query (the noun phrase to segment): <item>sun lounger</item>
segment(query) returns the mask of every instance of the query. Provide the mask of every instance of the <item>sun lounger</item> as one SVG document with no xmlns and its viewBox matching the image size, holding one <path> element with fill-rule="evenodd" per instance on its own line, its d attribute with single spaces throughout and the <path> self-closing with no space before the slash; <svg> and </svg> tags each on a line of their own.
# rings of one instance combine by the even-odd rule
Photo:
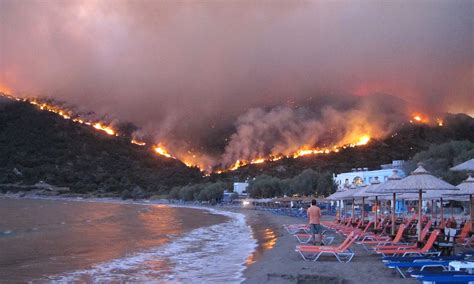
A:
<svg viewBox="0 0 474 284">
<path fill-rule="evenodd" d="M 392 240 L 388 239 L 374 239 L 370 236 L 369 236 L 361 241 L 357 242 L 357 244 L 359 244 L 363 246 L 366 251 L 373 249 L 368 247 L 369 246 L 376 246 L 388 244 L 399 244 L 405 229 L 405 224 L 401 224 L 395 236 Z"/>
<path fill-rule="evenodd" d="M 414 271 L 409 273 L 411 277 L 417 278 L 422 277 L 450 276 L 461 275 L 471 275 L 467 272 L 461 271 L 420 271 L 416 270 Z"/>
<path fill-rule="evenodd" d="M 417 280 L 422 282 L 425 283 L 429 282 L 436 283 L 466 283 L 466 284 L 471 282 L 474 281 L 474 276 L 473 274 L 469 274 L 467 275 L 463 275 L 433 276 L 426 276 L 418 277 Z"/>
<path fill-rule="evenodd" d="M 460 244 L 462 244 L 466 243 L 466 240 L 470 238 L 468 236 L 471 229 L 471 223 L 470 221 L 466 221 L 466 222 L 461 230 L 460 234 L 459 235 L 456 239 L 456 242 Z"/>
<path fill-rule="evenodd" d="M 313 235 L 311 234 L 294 234 L 294 235 L 299 243 L 303 244 L 307 244 L 311 242 L 313 239 Z M 322 234 L 322 241 L 323 245 L 331 245 L 335 238 L 336 237 L 330 236 L 323 235 L 325 231 L 324 230 Z"/>
<path fill-rule="evenodd" d="M 309 233 L 310 228 L 309 228 L 308 224 L 291 224 L 287 225 L 283 225 L 283 226 L 287 231 L 288 233 L 293 234 L 304 232 L 305 233 Z"/>
<path fill-rule="evenodd" d="M 393 262 L 385 263 L 386 267 L 394 269 L 399 272 L 402 277 L 405 278 L 407 277 L 403 271 L 405 269 L 418 269 L 422 271 L 426 268 L 439 267 L 443 269 L 443 270 L 447 270 L 449 268 L 449 264 L 450 260 L 437 260 L 433 261 L 421 260 L 420 261 L 400 262 Z"/>
<path fill-rule="evenodd" d="M 304 260 L 309 261 L 309 260 L 316 261 L 323 255 L 334 255 L 338 261 L 342 263 L 346 263 L 351 261 L 355 254 L 349 247 L 354 243 L 358 236 L 357 234 L 351 233 L 342 244 L 336 247 L 334 246 L 315 246 L 301 245 L 296 247 L 295 251 L 301 255 Z"/>
<path fill-rule="evenodd" d="M 439 230 L 434 230 L 431 234 L 426 243 L 421 249 L 415 248 L 407 248 L 401 247 L 394 249 L 390 249 L 382 250 L 376 249 L 375 252 L 384 256 L 391 255 L 400 255 L 404 256 L 409 255 L 440 255 L 440 252 L 430 252 L 436 239 L 440 233 Z"/>
<path fill-rule="evenodd" d="M 421 261 L 425 261 L 448 260 L 450 261 L 463 260 L 470 255 L 462 254 L 462 255 L 448 256 L 408 256 L 404 257 L 398 256 L 391 256 L 383 257 L 382 260 L 384 263 L 393 262 L 406 262 Z"/>
<path fill-rule="evenodd" d="M 417 248 L 417 247 L 416 243 L 412 244 L 404 243 L 399 242 L 399 238 L 397 242 L 395 239 L 391 242 L 381 242 L 374 248 L 377 250 L 395 249 L 404 248 Z M 433 221 L 429 220 L 423 229 L 421 233 L 421 240 L 424 240 L 428 234 L 429 230 Z"/>
</svg>

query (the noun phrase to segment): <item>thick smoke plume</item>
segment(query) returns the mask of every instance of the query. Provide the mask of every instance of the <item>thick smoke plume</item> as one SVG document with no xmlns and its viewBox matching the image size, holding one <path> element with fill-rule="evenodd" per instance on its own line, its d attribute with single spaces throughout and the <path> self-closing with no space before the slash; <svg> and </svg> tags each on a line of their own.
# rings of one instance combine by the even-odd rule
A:
<svg viewBox="0 0 474 284">
<path fill-rule="evenodd" d="M 281 155 L 290 156 L 302 148 L 312 148 L 316 147 L 325 148 L 353 143 L 360 137 L 366 135 L 372 137 L 382 137 L 391 132 L 403 122 L 402 118 L 407 116 L 403 112 L 406 108 L 402 103 L 387 96 L 373 97 L 361 98 L 351 109 L 338 110 L 333 106 L 318 106 L 297 108 L 283 107 L 274 108 L 267 111 L 259 108 L 250 110 L 238 119 L 236 133 L 232 135 L 223 157 L 224 164 L 229 164 L 238 160 L 250 160 L 271 155 Z"/>
<path fill-rule="evenodd" d="M 0 89 L 18 96 L 47 96 L 124 121 L 130 121 L 141 129 L 134 134 L 141 137 L 146 136 L 164 144 L 178 156 L 208 165 L 227 163 L 234 159 L 276 152 L 286 153 L 298 145 L 331 144 L 331 139 L 343 141 L 355 132 L 364 132 L 369 124 L 373 135 L 383 134 L 406 114 L 415 111 L 428 113 L 447 112 L 474 112 L 473 90 L 472 1 L 208 1 L 82 0 L 60 1 L 46 0 L 28 1 L 0 0 Z M 378 94 L 389 94 L 408 102 L 392 115 L 383 111 L 389 104 Z"/>
</svg>

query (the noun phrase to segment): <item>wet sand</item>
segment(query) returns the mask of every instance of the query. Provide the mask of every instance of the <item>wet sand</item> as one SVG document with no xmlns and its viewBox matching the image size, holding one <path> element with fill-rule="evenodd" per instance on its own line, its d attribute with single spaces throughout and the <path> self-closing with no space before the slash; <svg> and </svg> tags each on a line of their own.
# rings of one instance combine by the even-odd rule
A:
<svg viewBox="0 0 474 284">
<path fill-rule="evenodd" d="M 248 222 L 256 232 L 263 232 L 269 229 L 274 231 L 275 238 L 270 238 L 264 234 L 254 234 L 260 244 L 253 261 L 249 264 L 244 274 L 247 280 L 243 283 L 275 283 L 280 284 L 296 283 L 300 284 L 307 283 L 418 283 L 414 280 L 402 278 L 392 270 L 384 267 L 379 256 L 371 255 L 358 245 L 353 246 L 356 255 L 350 263 L 342 264 L 337 261 L 334 256 L 321 257 L 317 262 L 310 262 L 304 261 L 299 254 L 294 251 L 297 244 L 296 238 L 288 233 L 281 225 L 303 223 L 303 219 L 277 215 L 267 212 L 252 210 L 241 210 L 247 217 Z M 334 243 L 340 244 L 343 240 L 340 235 Z"/>
</svg>

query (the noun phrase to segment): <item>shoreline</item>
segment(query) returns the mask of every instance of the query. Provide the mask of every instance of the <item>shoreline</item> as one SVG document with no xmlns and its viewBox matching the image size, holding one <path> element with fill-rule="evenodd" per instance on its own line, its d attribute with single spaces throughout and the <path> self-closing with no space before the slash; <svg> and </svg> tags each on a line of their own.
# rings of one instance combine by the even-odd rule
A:
<svg viewBox="0 0 474 284">
<path fill-rule="evenodd" d="M 192 204 L 188 204 L 172 203 L 167 200 L 160 200 L 156 201 L 150 200 L 123 200 L 119 198 L 94 198 L 72 197 L 50 196 L 45 196 L 31 195 L 23 196 L 8 194 L 0 194 L 0 199 L 7 200 L 22 200 L 64 202 L 75 202 L 96 203 L 113 204 L 150 206 L 163 205 L 168 207 L 193 209 L 206 211 L 212 214 L 222 216 L 226 218 L 226 220 L 215 225 L 224 224 L 230 222 L 232 223 L 238 220 L 243 220 L 244 224 L 249 225 L 248 218 L 248 214 L 244 214 L 239 208 L 234 208 L 231 206 L 211 206 Z M 238 272 L 241 276 L 241 281 L 235 283 L 239 283 L 245 280 L 245 272 L 248 268 L 249 260 L 255 259 L 255 256 L 259 250 L 258 245 L 263 242 L 255 238 L 253 233 L 255 226 L 249 226 L 250 232 L 249 238 L 245 245 L 254 246 L 241 264 L 241 268 Z M 213 227 L 203 226 L 204 229 Z"/>
<path fill-rule="evenodd" d="M 163 199 L 159 201 L 139 200 L 134 201 L 111 198 L 82 198 L 29 196 L 21 197 L 0 195 L 0 198 L 13 199 L 25 199 L 92 202 L 105 203 L 113 203 L 143 205 L 163 205 L 199 209 L 213 211 L 223 211 L 242 214 L 247 224 L 251 229 L 256 246 L 244 265 L 242 273 L 244 279 L 242 283 L 279 283 L 283 284 L 296 283 L 362 283 L 367 281 L 377 283 L 383 282 L 390 283 L 417 283 L 412 279 L 403 279 L 385 267 L 377 256 L 370 255 L 358 246 L 353 247 L 356 254 L 351 263 L 343 264 L 339 263 L 334 257 L 327 257 L 316 262 L 305 262 L 294 250 L 297 244 L 296 239 L 283 228 L 282 224 L 289 224 L 306 223 L 304 219 L 273 214 L 271 212 L 230 206 L 201 206 L 194 204 L 181 204 L 165 203 Z M 336 244 L 342 241 L 342 236 L 336 236 Z M 323 219 L 328 220 L 334 217 L 323 215 Z"/>
</svg>

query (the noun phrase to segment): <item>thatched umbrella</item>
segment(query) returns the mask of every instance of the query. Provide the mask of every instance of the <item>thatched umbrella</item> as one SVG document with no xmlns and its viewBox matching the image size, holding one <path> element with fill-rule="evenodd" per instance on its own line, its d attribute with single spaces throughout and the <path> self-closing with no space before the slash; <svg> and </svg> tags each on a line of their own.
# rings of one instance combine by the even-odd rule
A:
<svg viewBox="0 0 474 284">
<path fill-rule="evenodd" d="M 460 200 L 459 196 L 454 194 L 452 190 L 431 190 L 422 195 L 423 200 L 428 200 L 432 201 L 432 207 L 434 207 L 433 204 L 434 200 L 440 200 L 440 220 L 441 220 L 440 224 L 444 223 L 444 212 L 443 201 L 448 200 Z M 400 199 L 401 198 L 405 200 L 418 200 L 418 194 L 414 193 L 405 193 L 400 195 Z M 451 211 L 453 211 L 453 208 L 451 208 Z"/>
<path fill-rule="evenodd" d="M 464 171 L 472 173 L 474 173 L 474 159 L 471 159 L 467 161 L 455 166 L 450 169 L 453 171 Z M 470 205 L 471 213 L 470 211 L 471 219 L 471 224 L 473 227 L 470 228 L 474 228 L 474 217 L 473 208 L 474 210 L 472 194 L 469 194 L 470 198 Z M 465 188 L 471 186 L 469 181 L 466 186 L 466 183 L 463 187 Z M 461 183 L 463 184 L 470 179 L 468 178 L 465 182 Z"/>
<path fill-rule="evenodd" d="M 365 208 L 365 198 L 371 197 L 375 197 L 375 201 L 376 207 L 375 213 L 374 230 L 377 226 L 378 214 L 377 210 L 378 204 L 378 196 L 382 194 L 377 193 L 373 193 L 370 191 L 374 190 L 381 184 L 377 177 L 370 185 L 362 188 L 357 191 L 358 192 L 354 194 L 354 197 L 358 197 L 362 198 L 362 206 L 363 210 L 362 213 L 363 219 L 362 219 L 364 222 Z"/>
<path fill-rule="evenodd" d="M 421 224 L 422 220 L 422 209 L 423 191 L 438 190 L 459 190 L 456 187 L 432 175 L 420 165 L 416 170 L 411 173 L 411 175 L 401 180 L 394 184 L 390 191 L 394 193 L 402 193 L 411 191 L 416 190 L 418 191 L 418 199 L 419 203 L 418 210 L 418 222 L 417 226 L 418 232 L 418 241 L 422 241 L 421 236 L 421 232 L 422 228 Z"/>
<path fill-rule="evenodd" d="M 456 192 L 448 194 L 445 195 L 448 196 L 469 196 L 470 206 L 470 212 L 471 224 L 473 223 L 474 215 L 473 197 L 474 193 L 474 179 L 470 174 L 467 179 L 457 186 L 460 190 Z"/>
<path fill-rule="evenodd" d="M 354 194 L 357 192 L 355 188 L 355 186 L 351 186 L 350 188 L 344 191 L 338 196 L 339 200 L 352 200 L 352 218 L 354 218 L 355 212 L 354 202 L 355 200 Z"/>
<path fill-rule="evenodd" d="M 345 191 L 343 190 L 337 190 L 337 191 L 326 198 L 328 200 L 337 201 L 338 203 L 339 216 L 341 216 L 341 212 L 342 206 L 341 207 L 342 199 L 339 197 L 343 196 Z"/>
<path fill-rule="evenodd" d="M 395 236 L 395 229 L 396 215 L 395 217 L 396 192 L 393 191 L 394 186 L 402 179 L 398 174 L 398 170 L 394 170 L 392 175 L 390 176 L 386 182 L 382 183 L 379 185 L 374 189 L 369 191 L 371 193 L 383 195 L 381 194 L 392 194 L 392 208 L 391 212 L 392 218 L 391 234 Z M 415 191 L 408 191 L 411 192 L 417 192 Z"/>
<path fill-rule="evenodd" d="M 461 171 L 474 172 L 474 159 L 472 159 L 457 165 L 451 168 L 452 171 Z"/>
</svg>

